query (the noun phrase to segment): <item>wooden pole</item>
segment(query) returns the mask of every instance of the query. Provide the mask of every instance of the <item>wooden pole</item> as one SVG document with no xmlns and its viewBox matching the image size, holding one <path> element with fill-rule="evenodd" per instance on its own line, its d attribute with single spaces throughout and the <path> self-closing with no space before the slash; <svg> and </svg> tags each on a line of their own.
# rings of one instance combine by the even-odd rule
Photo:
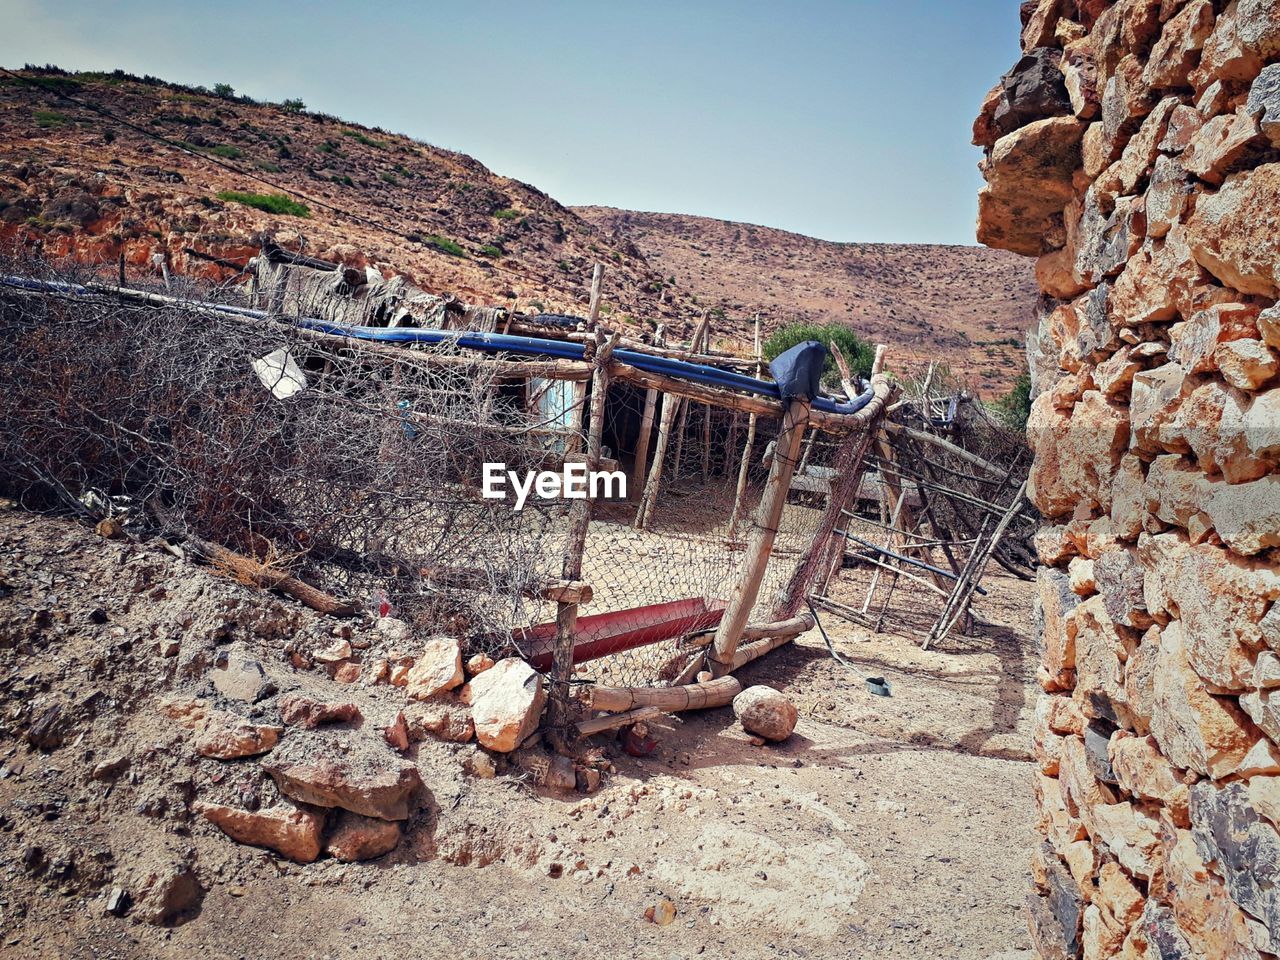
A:
<svg viewBox="0 0 1280 960">
<path fill-rule="evenodd" d="M 569 731 L 573 721 L 570 683 L 573 673 L 573 656 L 578 608 L 577 599 L 569 598 L 557 602 L 557 631 L 553 656 L 549 715 L 550 739 L 556 750 L 563 753 L 569 751 Z M 598 332 L 593 374 L 590 418 L 587 443 L 587 468 L 589 472 L 598 469 L 601 452 L 601 439 L 609 377 L 608 370 L 609 358 L 617 341 L 616 334 L 606 342 L 603 332 Z M 589 497 L 573 501 L 562 569 L 562 578 L 567 581 L 581 581 L 583 555 L 592 512 L 592 502 Z"/>
<path fill-rule="evenodd" d="M 681 399 L 670 393 L 664 393 L 662 399 L 662 410 L 660 419 L 657 446 L 634 522 L 635 529 L 647 529 L 652 517 L 661 483 L 661 478 L 671 431 Z"/>
<path fill-rule="evenodd" d="M 759 593 L 785 503 L 809 411 L 809 400 L 796 398 L 788 401 L 764 493 L 756 515 L 749 545 L 744 558 L 743 567 L 715 636 L 710 661 L 711 673 L 716 677 L 723 677 L 731 668 L 739 640 Z"/>
<path fill-rule="evenodd" d="M 595 327 L 598 322 L 601 303 L 602 285 L 604 273 L 604 265 L 597 262 L 594 266 L 590 292 L 589 313 L 587 324 L 588 331 L 594 331 Z"/>
<path fill-rule="evenodd" d="M 591 709 L 612 712 L 627 711 L 642 707 L 655 707 L 666 712 L 722 706 L 729 703 L 742 689 L 740 681 L 733 676 L 725 676 L 703 683 L 697 683 L 673 687 L 615 687 L 591 686 Z"/>
<path fill-rule="evenodd" d="M 749 415 L 747 435 L 740 463 L 733 511 L 731 517 L 729 532 L 730 539 L 735 537 L 744 507 L 744 500 L 749 472 L 750 461 L 757 428 L 757 416 L 754 412 Z M 754 319 L 754 355 L 756 363 L 756 377 L 761 376 L 763 367 L 762 356 L 760 316 L 756 313 Z"/>
<path fill-rule="evenodd" d="M 566 453 L 580 453 L 582 446 L 582 428 L 586 396 L 586 382 L 575 382 L 572 393 L 571 407 L 569 413 L 568 435 Z M 594 267 L 591 285 L 588 320 L 586 325 L 589 332 L 595 330 L 598 322 L 604 267 L 598 262 Z"/>
<path fill-rule="evenodd" d="M 656 388 L 650 387 L 645 390 L 645 398 L 640 430 L 637 441 L 635 459 L 630 489 L 635 492 L 633 496 L 642 495 L 648 464 L 648 458 L 654 420 L 657 406 L 658 392 Z M 654 345 L 659 347 L 664 343 L 665 326 L 659 325 L 655 332 Z"/>
</svg>

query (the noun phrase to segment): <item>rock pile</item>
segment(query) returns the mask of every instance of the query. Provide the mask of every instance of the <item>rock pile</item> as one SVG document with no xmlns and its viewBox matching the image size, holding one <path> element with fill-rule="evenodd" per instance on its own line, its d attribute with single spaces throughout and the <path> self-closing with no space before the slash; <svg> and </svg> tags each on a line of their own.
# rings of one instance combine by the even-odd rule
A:
<svg viewBox="0 0 1280 960">
<path fill-rule="evenodd" d="M 1037 890 L 1029 899 L 1029 923 L 1039 952 L 1046 957 L 1256 957 L 1280 953 L 1280 696 L 1280 377 L 1280 29 L 1280 7 L 1271 0 L 1033 0 L 1022 5 L 1024 56 L 988 95 L 973 132 L 986 151 L 977 236 L 985 243 L 1035 257 L 1045 310 L 1028 340 L 1034 402 L 1028 430 L 1037 454 L 1028 491 L 1047 521 L 1036 541 L 1041 561 L 1037 610 L 1043 661 L 1035 743 L 1042 847 L 1032 868 Z"/>
</svg>

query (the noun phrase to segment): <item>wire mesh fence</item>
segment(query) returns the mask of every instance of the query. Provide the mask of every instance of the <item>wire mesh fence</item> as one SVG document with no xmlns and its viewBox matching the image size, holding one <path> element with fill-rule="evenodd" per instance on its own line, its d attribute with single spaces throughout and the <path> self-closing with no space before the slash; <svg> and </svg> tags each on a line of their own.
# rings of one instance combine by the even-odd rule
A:
<svg viewBox="0 0 1280 960">
<path fill-rule="evenodd" d="M 448 346 L 392 347 L 322 334 L 289 322 L 217 309 L 245 305 L 240 289 L 181 285 L 123 294 L 85 269 L 18 261 L 0 264 L 0 273 L 60 284 L 58 291 L 0 282 L 0 488 L 32 508 L 118 513 L 132 528 L 218 544 L 375 612 L 388 606 L 424 634 L 459 636 L 468 652 L 523 656 L 546 672 L 555 638 L 556 606 L 542 586 L 562 576 L 570 528 L 570 500 L 529 497 L 521 506 L 483 496 L 484 464 L 497 463 L 520 475 L 581 460 L 590 394 L 586 384 L 546 378 Z M 606 461 L 629 478 L 626 498 L 596 500 L 583 551 L 581 578 L 594 592 L 580 608 L 575 644 L 580 678 L 622 687 L 669 683 L 704 648 L 732 592 L 767 475 L 780 422 L 615 382 L 609 387 L 601 429 Z M 807 436 L 751 621 L 766 621 L 779 609 L 822 519 L 846 439 L 817 432 Z M 652 495 L 642 518 L 646 486 Z"/>
</svg>

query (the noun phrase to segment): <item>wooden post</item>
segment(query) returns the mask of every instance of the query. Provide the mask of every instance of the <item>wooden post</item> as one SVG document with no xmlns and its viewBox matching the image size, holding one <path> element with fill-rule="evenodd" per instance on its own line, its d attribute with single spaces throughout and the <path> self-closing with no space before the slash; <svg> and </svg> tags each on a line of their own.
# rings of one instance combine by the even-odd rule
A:
<svg viewBox="0 0 1280 960">
<path fill-rule="evenodd" d="M 588 331 L 593 331 L 598 323 L 604 271 L 604 265 L 597 262 L 594 267 L 591 286 L 587 327 Z"/>
<path fill-rule="evenodd" d="M 566 445 L 566 454 L 580 454 L 582 447 L 582 428 L 586 398 L 586 382 L 574 382 L 568 426 L 569 435 Z M 595 331 L 598 322 L 604 267 L 598 262 L 594 267 L 592 278 L 588 320 L 586 325 L 588 331 Z"/>
<path fill-rule="evenodd" d="M 656 411 L 658 392 L 656 388 L 651 387 L 646 389 L 644 405 L 639 435 L 637 441 L 633 471 L 630 488 L 637 495 L 642 495 L 648 464 L 648 457 L 654 419 Z M 654 344 L 660 347 L 663 343 L 665 328 L 660 325 L 655 332 Z"/>
<path fill-rule="evenodd" d="M 739 640 L 759 593 L 786 500 L 810 406 L 810 401 L 798 398 L 788 401 L 764 493 L 756 515 L 749 545 L 744 558 L 743 567 L 715 636 L 709 664 L 714 677 L 723 677 L 731 669 Z"/>
<path fill-rule="evenodd" d="M 685 429 L 688 416 L 689 403 L 681 403 L 679 421 L 675 428 L 676 438 L 676 443 L 673 467 L 673 476 L 678 476 L 682 460 L 685 437 Z M 694 333 L 689 345 L 690 351 L 696 353 L 707 331 L 710 319 L 709 311 L 705 311 Z"/>
<path fill-rule="evenodd" d="M 757 425 L 757 414 L 749 414 L 747 435 L 740 464 L 733 511 L 731 517 L 729 529 L 730 538 L 735 537 L 742 514 L 752 451 Z M 758 312 L 754 318 L 754 354 L 756 362 L 755 374 L 758 378 L 762 373 L 760 316 Z"/>
<path fill-rule="evenodd" d="M 568 752 L 570 726 L 573 722 L 570 683 L 573 673 L 573 651 L 576 634 L 578 603 L 574 598 L 557 601 L 557 629 L 552 666 L 549 715 L 550 737 L 553 746 L 560 752 Z M 609 379 L 608 368 L 609 358 L 619 337 L 616 332 L 606 343 L 603 332 L 597 331 L 586 458 L 588 472 L 598 469 L 601 453 L 601 438 Z M 580 581 L 583 555 L 592 512 L 592 500 L 586 498 L 573 501 L 562 569 L 563 580 Z"/>
<path fill-rule="evenodd" d="M 709 475 L 711 440 L 711 412 L 712 408 L 708 405 L 704 404 L 702 408 L 703 418 L 702 441 L 703 445 L 701 470 L 703 483 L 707 482 Z M 702 348 L 703 352 L 709 352 L 710 346 L 710 327 L 709 322 L 703 334 Z"/>
<path fill-rule="evenodd" d="M 634 523 L 635 529 L 647 529 L 651 519 L 660 487 L 666 452 L 676 414 L 681 404 L 681 399 L 670 393 L 663 393 L 662 410 L 659 427 L 657 446 Z"/>
</svg>

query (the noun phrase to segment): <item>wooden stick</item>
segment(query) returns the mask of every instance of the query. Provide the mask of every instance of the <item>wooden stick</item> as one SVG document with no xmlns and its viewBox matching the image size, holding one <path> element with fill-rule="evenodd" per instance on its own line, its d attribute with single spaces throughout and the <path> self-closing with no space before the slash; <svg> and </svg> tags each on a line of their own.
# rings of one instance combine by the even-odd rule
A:
<svg viewBox="0 0 1280 960">
<path fill-rule="evenodd" d="M 662 411 L 660 419 L 657 446 L 634 523 L 635 529 L 647 529 L 653 514 L 661 484 L 661 478 L 673 423 L 681 400 L 672 394 L 664 393 L 662 400 Z"/>
<path fill-rule="evenodd" d="M 753 413 L 749 414 L 747 435 L 740 462 L 733 511 L 731 515 L 729 530 L 730 538 L 736 537 L 738 526 L 742 517 L 751 456 L 757 428 L 757 414 Z M 756 364 L 755 376 L 760 377 L 763 371 L 760 315 L 756 313 L 754 319 L 754 352 Z"/>
<path fill-rule="evenodd" d="M 662 711 L 658 708 L 653 706 L 645 706 L 621 713 L 613 714 L 579 722 L 577 728 L 579 736 L 583 737 L 650 719 L 661 715 Z"/>
<path fill-rule="evenodd" d="M 261 588 L 278 590 L 321 613 L 337 617 L 348 617 L 356 615 L 360 610 L 355 605 L 343 602 L 295 577 L 272 568 L 255 559 L 210 542 L 194 538 L 188 538 L 187 543 L 194 553 L 211 563 L 225 568 L 240 578 Z"/>
<path fill-rule="evenodd" d="M 796 398 L 789 401 L 777 442 L 768 480 L 757 513 L 742 569 L 716 633 L 710 664 L 713 675 L 721 678 L 731 669 L 740 636 L 758 596 L 790 486 L 809 409 L 809 400 Z"/>
<path fill-rule="evenodd" d="M 649 448 L 656 409 L 658 393 L 656 389 L 650 388 L 645 391 L 645 399 L 639 435 L 637 441 L 635 460 L 631 481 L 631 490 L 641 491 L 646 477 Z"/>
<path fill-rule="evenodd" d="M 596 685 L 590 688 L 592 709 L 613 712 L 627 711 L 640 707 L 656 707 L 665 712 L 710 708 L 726 705 L 742 690 L 741 682 L 733 676 L 725 676 L 703 683 L 688 684 L 678 687 L 609 687 Z"/>
<path fill-rule="evenodd" d="M 549 738 L 558 752 L 565 753 L 569 750 L 568 731 L 572 721 L 572 711 L 570 683 L 573 673 L 573 651 L 576 634 L 578 603 L 570 599 L 557 602 L 557 631 L 553 656 L 549 718 Z M 609 377 L 609 359 L 618 339 L 616 334 L 606 342 L 601 331 L 597 339 L 587 443 L 587 469 L 592 472 L 598 468 L 601 452 L 601 439 Z M 568 581 L 580 581 L 584 548 L 592 513 L 592 499 L 586 498 L 573 501 L 561 577 Z"/>
<path fill-rule="evenodd" d="M 601 302 L 602 284 L 604 272 L 604 265 L 597 262 L 594 266 L 590 292 L 589 311 L 587 326 L 589 332 L 593 331 L 598 322 Z"/>
</svg>

